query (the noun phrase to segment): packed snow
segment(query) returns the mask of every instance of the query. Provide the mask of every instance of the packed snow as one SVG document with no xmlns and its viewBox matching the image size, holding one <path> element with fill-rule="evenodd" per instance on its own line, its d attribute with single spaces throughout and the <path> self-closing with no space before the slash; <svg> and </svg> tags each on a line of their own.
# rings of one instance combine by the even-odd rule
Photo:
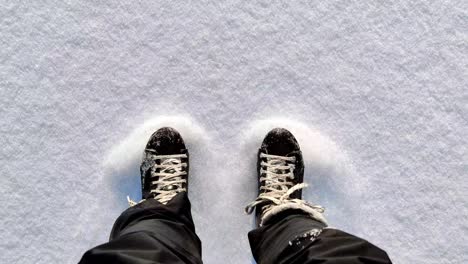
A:
<svg viewBox="0 0 468 264">
<path fill-rule="evenodd" d="M 253 216 L 244 215 L 243 208 L 256 197 L 255 161 L 257 150 L 265 134 L 273 127 L 284 127 L 291 130 L 301 145 L 305 160 L 306 199 L 327 208 L 325 214 L 330 225 L 361 236 L 385 249 L 395 263 L 468 263 L 468 182 L 466 178 L 468 167 L 468 3 L 464 1 L 279 1 L 45 1 L 2 1 L 0 11 L 0 116 L 1 218 L 0 263 L 76 263 L 87 249 L 107 241 L 113 222 L 127 206 L 126 195 L 137 201 L 141 197 L 138 168 L 144 145 L 152 132 L 161 126 L 171 126 L 181 131 L 190 152 L 190 196 L 196 229 L 203 243 L 204 263 L 248 263 L 252 261 L 247 236 L 254 224 Z"/>
</svg>

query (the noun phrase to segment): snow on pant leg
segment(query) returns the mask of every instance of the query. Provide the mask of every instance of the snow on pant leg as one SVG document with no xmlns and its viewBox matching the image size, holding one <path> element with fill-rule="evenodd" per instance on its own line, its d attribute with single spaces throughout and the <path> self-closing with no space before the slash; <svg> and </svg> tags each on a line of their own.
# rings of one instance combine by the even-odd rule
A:
<svg viewBox="0 0 468 264">
<path fill-rule="evenodd" d="M 370 263 L 391 263 L 387 254 L 379 248 L 365 240 L 339 230 L 326 228 L 326 225 L 311 218 L 307 215 L 296 212 L 287 211 L 276 216 L 263 226 L 248 233 L 251 249 L 254 257 L 258 264 L 279 264 L 286 263 L 290 264 L 317 263 L 331 264 Z"/>
<path fill-rule="evenodd" d="M 80 263 L 130 263 L 134 264 L 153 263 L 202 263 L 201 258 L 201 242 L 196 234 L 194 225 L 191 214 L 191 205 L 186 193 L 178 193 L 166 206 L 153 199 L 149 199 L 126 210 L 121 215 L 116 221 L 111 232 L 110 241 L 87 251 L 83 256 Z"/>
</svg>

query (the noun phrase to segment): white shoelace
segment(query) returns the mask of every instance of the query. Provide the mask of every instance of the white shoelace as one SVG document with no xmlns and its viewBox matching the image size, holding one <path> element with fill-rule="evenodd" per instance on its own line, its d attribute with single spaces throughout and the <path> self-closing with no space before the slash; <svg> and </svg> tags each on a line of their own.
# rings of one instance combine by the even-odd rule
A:
<svg viewBox="0 0 468 264">
<path fill-rule="evenodd" d="M 251 214 L 256 206 L 265 203 L 271 203 L 263 208 L 263 215 L 272 209 L 276 205 L 290 204 L 295 204 L 299 206 L 307 206 L 320 213 L 324 213 L 324 208 L 317 205 L 311 205 L 301 199 L 291 199 L 290 196 L 294 192 L 307 187 L 308 185 L 304 183 L 297 184 L 293 186 L 293 183 L 287 179 L 294 179 L 293 171 L 296 166 L 292 163 L 295 162 L 295 157 L 280 156 L 261 153 L 259 158 L 266 158 L 266 162 L 262 160 L 261 165 L 260 174 L 264 176 L 260 176 L 260 183 L 265 182 L 264 186 L 259 187 L 261 192 L 259 196 L 244 209 L 247 214 Z"/>
<path fill-rule="evenodd" d="M 182 162 L 182 158 L 187 158 L 187 154 L 177 154 L 175 155 L 155 155 L 151 157 L 155 160 L 161 160 L 161 164 L 155 164 L 151 169 L 151 179 L 155 179 L 160 178 L 158 180 L 154 180 L 150 183 L 157 186 L 156 189 L 152 189 L 150 192 L 155 194 L 154 199 L 155 199 L 164 204 L 171 200 L 174 196 L 181 192 L 186 191 L 186 188 L 182 187 L 188 180 L 182 178 L 183 175 L 187 175 L 187 172 L 183 169 L 187 167 L 187 163 Z M 137 203 L 137 202 L 132 201 L 127 195 L 127 199 L 130 206 L 133 206 L 145 200 L 144 199 Z M 160 171 L 156 172 L 159 167 Z"/>
</svg>

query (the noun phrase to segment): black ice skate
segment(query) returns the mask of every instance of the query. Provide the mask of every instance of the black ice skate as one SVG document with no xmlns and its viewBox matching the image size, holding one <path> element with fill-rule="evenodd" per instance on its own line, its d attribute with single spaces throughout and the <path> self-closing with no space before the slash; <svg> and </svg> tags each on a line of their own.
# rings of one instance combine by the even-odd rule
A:
<svg viewBox="0 0 468 264">
<path fill-rule="evenodd" d="M 308 204 L 302 198 L 302 191 L 307 185 L 303 183 L 304 167 L 302 154 L 298 143 L 294 136 L 287 130 L 282 128 L 277 128 L 270 131 L 264 139 L 258 153 L 257 169 L 258 177 L 258 198 L 245 208 L 246 213 L 251 214 L 255 208 L 257 226 L 261 226 L 274 215 L 289 209 L 297 209 L 311 215 L 311 217 L 319 221 L 326 222 L 322 214 L 324 210 L 322 207 Z"/>
<path fill-rule="evenodd" d="M 181 192 L 187 192 L 188 184 L 189 159 L 187 150 L 183 140 L 179 133 L 174 128 L 165 127 L 153 133 L 148 142 L 145 149 L 142 162 L 140 168 L 142 192 L 142 201 L 153 198 L 163 204 L 167 204 L 174 196 Z M 130 207 L 138 203 L 128 199 Z"/>
</svg>

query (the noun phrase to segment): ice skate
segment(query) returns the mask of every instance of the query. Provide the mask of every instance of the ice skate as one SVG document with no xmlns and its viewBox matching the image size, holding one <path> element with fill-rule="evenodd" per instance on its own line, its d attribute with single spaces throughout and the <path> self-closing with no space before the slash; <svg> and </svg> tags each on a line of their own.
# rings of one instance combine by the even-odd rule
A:
<svg viewBox="0 0 468 264">
<path fill-rule="evenodd" d="M 324 209 L 320 206 L 311 205 L 302 200 L 302 191 L 307 185 L 303 183 L 304 167 L 302 154 L 298 143 L 294 136 L 287 130 L 282 128 L 275 128 L 268 133 L 264 139 L 258 153 L 257 169 L 258 177 L 258 198 L 245 208 L 246 213 L 251 214 L 255 208 L 256 222 L 259 227 L 273 216 L 283 211 L 291 209 L 297 209 L 309 214 L 314 218 L 321 221 L 325 221 L 322 215 Z"/>
<path fill-rule="evenodd" d="M 155 199 L 161 203 L 166 204 L 175 196 L 181 192 L 187 192 L 188 184 L 188 180 L 189 162 L 188 153 L 183 140 L 179 133 L 174 128 L 164 127 L 153 133 L 148 142 L 144 151 L 143 158 L 140 168 L 141 177 L 142 197 L 143 201 L 147 199 Z M 130 205 L 132 206 L 137 203 L 128 199 Z"/>
</svg>

